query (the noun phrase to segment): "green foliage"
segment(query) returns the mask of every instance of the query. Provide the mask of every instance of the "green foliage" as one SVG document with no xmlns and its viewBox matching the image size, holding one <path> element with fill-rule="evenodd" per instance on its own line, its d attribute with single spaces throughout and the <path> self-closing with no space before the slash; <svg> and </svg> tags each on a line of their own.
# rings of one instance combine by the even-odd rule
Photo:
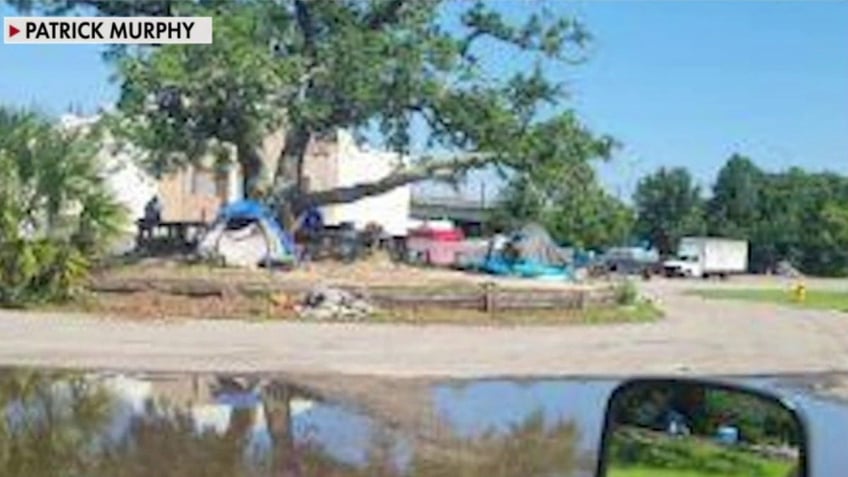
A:
<svg viewBox="0 0 848 477">
<path fill-rule="evenodd" d="M 617 395 L 613 407 L 614 425 L 609 457 L 611 475 L 682 475 L 695 477 L 705 475 L 733 475 L 786 476 L 796 463 L 789 457 L 770 457 L 758 450 L 767 447 L 798 446 L 801 439 L 801 430 L 791 411 L 778 402 L 742 392 L 706 387 L 696 383 L 670 383 L 634 385 Z M 669 411 L 680 413 L 692 435 L 672 436 L 665 433 Z M 740 442 L 731 446 L 720 445 L 714 441 L 718 428 L 723 425 L 732 425 L 740 431 Z"/>
<path fill-rule="evenodd" d="M 755 453 L 743 448 L 722 446 L 707 440 L 692 438 L 676 439 L 665 435 L 629 428 L 618 428 L 612 439 L 609 460 L 609 475 L 614 476 L 669 476 L 704 477 L 709 476 L 738 477 L 785 477 L 792 474 L 795 463 L 790 459 L 770 458 Z"/>
<path fill-rule="evenodd" d="M 96 142 L 83 134 L 59 131 L 51 124 L 33 114 L 0 109 L 0 304 L 22 304 L 26 302 L 68 298 L 77 291 L 86 275 L 89 260 L 95 258 L 121 227 L 125 210 L 108 194 L 95 158 L 97 150 Z"/>
<path fill-rule="evenodd" d="M 119 137 L 127 138 L 150 154 L 145 159 L 149 169 L 156 173 L 168 172 L 188 162 L 196 161 L 207 153 L 226 159 L 228 152 L 226 144 L 242 149 L 240 154 L 246 154 L 261 141 L 266 133 L 280 126 L 287 106 L 281 91 L 296 79 L 293 75 L 299 74 L 296 57 L 276 56 L 269 44 L 277 29 L 284 30 L 290 26 L 287 19 L 274 15 L 262 1 L 252 6 L 240 4 L 219 5 L 207 9 L 189 4 L 180 7 L 182 14 L 215 15 L 215 36 L 213 46 L 205 47 L 178 45 L 164 45 L 152 50 L 121 50 L 113 52 L 113 63 L 121 80 L 122 88 L 118 105 L 122 114 L 112 119 L 111 128 Z M 251 156 L 243 156 L 240 160 L 249 161 Z"/>
<path fill-rule="evenodd" d="M 759 207 L 761 194 L 765 184 L 765 174 L 748 158 L 738 155 L 733 155 L 719 172 L 713 190 L 713 194 L 707 204 L 708 219 L 710 232 L 716 235 L 731 238 L 745 238 L 751 234 L 751 230 L 761 216 L 761 211 Z"/>
<path fill-rule="evenodd" d="M 763 172 L 750 159 L 734 154 L 719 172 L 711 197 L 703 208 L 697 187 L 693 185 L 689 174 L 685 169 L 662 170 L 640 181 L 635 197 L 638 216 L 636 228 L 640 235 L 651 240 L 665 253 L 673 252 L 681 236 L 702 234 L 707 230 L 710 235 L 748 240 L 750 244 L 750 266 L 753 271 L 771 271 L 781 260 L 787 260 L 805 273 L 828 276 L 848 276 L 848 179 L 832 173 L 810 173 L 797 168 L 777 173 Z"/>
<path fill-rule="evenodd" d="M 616 291 L 616 303 L 623 306 L 632 305 L 636 303 L 639 296 L 638 289 L 634 283 L 629 280 L 625 280 L 616 286 L 615 293 Z"/>
<path fill-rule="evenodd" d="M 813 309 L 818 309 L 848 312 L 848 292 L 837 290 L 827 290 L 817 289 L 807 290 L 804 301 L 798 301 L 792 289 L 758 288 L 735 288 L 731 289 L 715 289 L 693 290 L 688 293 L 708 299 L 725 299 L 769 303 Z"/>
<path fill-rule="evenodd" d="M 583 248 L 596 250 L 626 242 L 630 237 L 634 219 L 632 210 L 620 201 L 608 194 L 600 185 L 591 166 L 587 161 L 568 166 L 559 165 L 541 173 L 536 171 L 529 173 L 515 175 L 504 191 L 498 206 L 493 213 L 493 222 L 497 228 L 510 230 L 530 222 L 543 224 L 557 241 Z"/>
<path fill-rule="evenodd" d="M 766 401 L 761 398 L 740 393 L 721 391 L 714 391 L 707 394 L 707 403 L 708 415 L 713 419 L 708 419 L 703 423 L 704 431 L 715 428 L 723 422 L 730 422 L 740 430 L 740 438 L 743 442 L 757 444 L 798 446 L 801 442 L 800 428 L 790 411 L 784 408 L 782 404 Z"/>
<path fill-rule="evenodd" d="M 730 424 L 739 429 L 741 442 L 754 445 L 799 445 L 801 437 L 799 426 L 792 413 L 780 403 L 742 392 L 711 388 L 698 384 L 669 383 L 665 385 L 651 383 L 629 388 L 626 393 L 619 395 L 615 404 L 615 419 L 618 424 L 662 431 L 666 429 L 667 411 L 674 411 L 683 414 L 687 426 L 694 435 L 711 439 L 721 425 Z"/>
<path fill-rule="evenodd" d="M 0 242 L 0 304 L 15 305 L 26 303 L 69 299 L 80 291 L 86 277 L 89 263 L 79 250 L 70 244 L 46 239 L 36 240 L 19 240 Z"/>
<path fill-rule="evenodd" d="M 150 48 L 116 48 L 108 51 L 121 86 L 120 112 L 111 122 L 116 133 L 150 151 L 147 163 L 157 173 L 195 160 L 208 152 L 224 158 L 232 148 L 246 178 L 247 192 L 258 196 L 270 192 L 296 203 L 348 202 L 411 182 L 434 177 L 454 181 L 470 168 L 490 163 L 511 174 L 558 177 L 592 158 L 607 157 L 614 141 L 591 133 L 563 104 L 567 97 L 564 84 L 547 73 L 552 63 L 581 63 L 591 37 L 579 21 L 540 9 L 529 14 L 523 23 L 511 23 L 487 2 L 398 1 L 394 0 L 344 1 L 185 1 L 138 3 L 92 0 L 17 0 L 17 6 L 64 12 L 79 6 L 93 7 L 103 14 L 130 13 L 214 16 L 215 36 L 212 46 L 172 45 Z M 305 192 L 303 164 L 309 142 L 335 133 L 339 127 L 370 134 L 391 149 L 406 153 L 411 147 L 413 130 L 422 131 L 427 144 L 477 161 L 457 160 L 440 169 L 429 168 L 437 159 L 430 156 L 418 157 L 387 179 L 350 190 Z M 486 67 L 489 57 L 511 55 L 535 65 L 511 75 Z M 285 128 L 285 146 L 276 158 L 261 147 L 263 137 Z M 563 229 L 594 227 L 566 224 Z M 456 21 L 457 28 L 445 28 L 444 23 Z"/>
<path fill-rule="evenodd" d="M 689 172 L 682 168 L 660 168 L 656 173 L 647 176 L 639 181 L 634 197 L 637 216 L 635 228 L 639 235 L 649 240 L 664 256 L 674 252 L 680 239 L 685 236 L 702 234 L 705 230 L 703 203 L 699 188 L 694 182 Z"/>
<path fill-rule="evenodd" d="M 751 246 L 751 266 L 756 272 L 773 269 L 780 260 L 787 260 L 806 273 L 817 275 L 836 276 L 848 276 L 848 179 L 831 173 L 809 173 L 797 168 L 777 173 L 767 173 L 760 170 L 748 159 L 735 155 L 729 159 L 720 172 L 708 206 L 708 221 L 711 234 L 750 240 Z"/>
</svg>

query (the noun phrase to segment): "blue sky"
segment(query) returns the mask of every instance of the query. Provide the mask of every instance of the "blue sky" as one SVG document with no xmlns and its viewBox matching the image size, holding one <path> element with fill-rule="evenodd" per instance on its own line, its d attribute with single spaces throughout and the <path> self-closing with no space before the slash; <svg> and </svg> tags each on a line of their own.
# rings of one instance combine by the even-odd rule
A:
<svg viewBox="0 0 848 477">
<path fill-rule="evenodd" d="M 795 165 L 817 170 L 829 169 L 848 174 L 848 2 L 842 1 L 563 1 L 541 1 L 553 12 L 580 16 L 596 38 L 589 61 L 581 66 L 552 66 L 551 74 L 567 82 L 573 97 L 569 104 L 597 131 L 612 134 L 625 145 L 612 162 L 599 167 L 606 186 L 615 193 L 628 197 L 639 177 L 661 166 L 688 166 L 703 185 L 708 186 L 724 160 L 734 152 L 745 153 L 766 169 L 781 169 Z M 39 108 L 51 114 L 61 114 L 72 102 L 89 111 L 116 98 L 118 88 L 109 82 L 110 69 L 100 59 L 100 47 L 40 45 L 14 46 L 0 45 L 0 103 Z M 498 0 L 497 6 L 508 14 L 520 16 L 530 1 Z M 500 55 L 490 60 L 493 67 L 506 72 L 523 64 L 514 58 Z M 14 14 L 4 5 L 0 10 L 4 16 Z"/>
</svg>

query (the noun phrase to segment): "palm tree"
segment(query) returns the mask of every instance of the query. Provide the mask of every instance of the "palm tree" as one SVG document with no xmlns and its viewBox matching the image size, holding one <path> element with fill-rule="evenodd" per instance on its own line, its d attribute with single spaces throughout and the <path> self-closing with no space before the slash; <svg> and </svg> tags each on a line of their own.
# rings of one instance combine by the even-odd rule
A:
<svg viewBox="0 0 848 477">
<path fill-rule="evenodd" d="M 85 262 L 103 250 L 108 241 L 119 231 L 125 216 L 124 208 L 112 197 L 104 181 L 105 172 L 97 159 L 99 147 L 96 136 L 86 131 L 64 131 L 35 113 L 0 108 L 0 290 L 0 302 L 18 302 L 26 296 L 62 291 L 85 271 Z"/>
<path fill-rule="evenodd" d="M 4 166 L 0 181 L 4 194 L 0 202 L 1 210 L 10 210 L 19 220 L 19 226 L 34 236 L 63 238 L 68 239 L 82 232 L 90 235 L 97 243 L 117 232 L 122 220 L 122 207 L 110 196 L 103 177 L 105 172 L 97 159 L 99 145 L 95 133 L 79 130 L 62 130 L 34 113 L 0 108 L 0 156 Z"/>
</svg>

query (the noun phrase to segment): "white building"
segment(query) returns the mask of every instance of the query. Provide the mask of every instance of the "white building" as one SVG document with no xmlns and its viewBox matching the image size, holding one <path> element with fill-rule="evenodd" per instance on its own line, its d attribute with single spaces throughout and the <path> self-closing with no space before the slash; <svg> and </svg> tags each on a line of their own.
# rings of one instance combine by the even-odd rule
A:
<svg viewBox="0 0 848 477">
<path fill-rule="evenodd" d="M 364 198 L 350 203 L 331 205 L 324 208 L 325 221 L 329 224 L 353 223 L 356 228 L 361 229 L 370 224 L 377 224 L 389 235 L 405 235 L 410 225 L 411 186 L 404 185 L 382 194 Z M 344 131 L 338 131 L 336 141 L 336 152 L 328 160 L 332 162 L 329 173 L 324 179 L 329 187 L 346 187 L 376 181 L 387 176 L 400 166 L 402 159 L 398 154 L 382 151 L 374 151 L 361 148 L 357 145 L 350 134 Z M 312 171 L 310 161 L 320 160 L 313 156 L 308 159 L 306 167 L 307 175 Z M 318 182 L 311 179 L 311 184 Z"/>
<path fill-rule="evenodd" d="M 128 210 L 130 218 L 134 220 L 143 216 L 144 208 L 148 201 L 159 192 L 157 181 L 143 170 L 133 159 L 129 154 L 116 151 L 117 145 L 107 137 L 98 156 L 106 181 L 106 186 L 116 199 Z M 71 130 L 88 128 L 98 120 L 98 116 L 81 117 L 73 115 L 63 115 L 60 120 L 60 124 L 63 129 Z M 134 229 L 134 225 L 128 222 L 127 227 Z"/>
<path fill-rule="evenodd" d="M 311 191 L 320 191 L 377 181 L 385 177 L 402 164 L 403 159 L 399 154 L 383 151 L 375 151 L 359 146 L 349 132 L 342 130 L 337 130 L 333 137 L 310 144 L 304 165 L 304 175 L 308 182 Z M 329 205 L 322 208 L 326 225 L 338 225 L 344 223 L 351 223 L 359 230 L 370 224 L 377 224 L 390 235 L 405 235 L 410 225 L 411 186 L 405 185 L 385 193 L 361 199 L 350 203 Z M 281 132 L 266 139 L 263 152 L 266 157 L 277 158 L 283 145 L 283 134 Z"/>
<path fill-rule="evenodd" d="M 129 210 L 131 219 L 127 231 L 135 229 L 135 220 L 143 216 L 145 204 L 156 194 L 164 204 L 163 219 L 173 221 L 212 221 L 221 205 L 243 198 L 242 175 L 235 165 L 222 171 L 203 163 L 187 167 L 157 179 L 145 171 L 129 149 L 119 149 L 115 141 L 106 138 L 100 155 L 107 184 L 119 202 Z M 318 191 L 376 181 L 388 175 L 401 164 L 402 158 L 396 153 L 369 150 L 358 146 L 349 132 L 339 130 L 332 139 L 311 143 L 304 165 L 304 173 L 312 190 Z M 325 222 L 330 225 L 351 223 L 360 230 L 373 222 L 392 235 L 405 235 L 409 225 L 411 189 L 407 184 L 386 193 L 345 204 L 331 205 L 323 208 Z M 283 145 L 283 133 L 279 132 L 266 137 L 262 152 L 269 160 L 267 169 L 273 171 Z M 67 115 L 60 120 L 63 128 L 85 128 L 98 120 L 98 116 L 86 117 Z"/>
</svg>

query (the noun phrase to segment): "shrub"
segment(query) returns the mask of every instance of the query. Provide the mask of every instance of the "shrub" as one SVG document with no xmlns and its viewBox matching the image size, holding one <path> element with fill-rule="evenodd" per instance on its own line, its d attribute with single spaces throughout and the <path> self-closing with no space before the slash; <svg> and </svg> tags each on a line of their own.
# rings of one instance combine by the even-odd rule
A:
<svg viewBox="0 0 848 477">
<path fill-rule="evenodd" d="M 5 305 L 18 306 L 28 303 L 62 300 L 70 298 L 79 292 L 84 283 L 88 269 L 88 261 L 83 254 L 69 243 L 46 240 L 15 240 L 0 242 L 0 304 Z"/>
<path fill-rule="evenodd" d="M 101 175 L 103 171 L 97 161 L 98 143 L 82 131 L 63 131 L 34 114 L 10 111 L 0 107 L 0 305 L 20 306 L 27 303 L 68 299 L 79 291 L 86 277 L 90 261 L 105 249 L 105 245 L 120 229 L 125 213 L 109 192 Z"/>
<path fill-rule="evenodd" d="M 626 280 L 616 285 L 615 291 L 616 303 L 623 306 L 635 304 L 638 298 L 638 290 L 635 284 L 631 280 Z"/>
</svg>

